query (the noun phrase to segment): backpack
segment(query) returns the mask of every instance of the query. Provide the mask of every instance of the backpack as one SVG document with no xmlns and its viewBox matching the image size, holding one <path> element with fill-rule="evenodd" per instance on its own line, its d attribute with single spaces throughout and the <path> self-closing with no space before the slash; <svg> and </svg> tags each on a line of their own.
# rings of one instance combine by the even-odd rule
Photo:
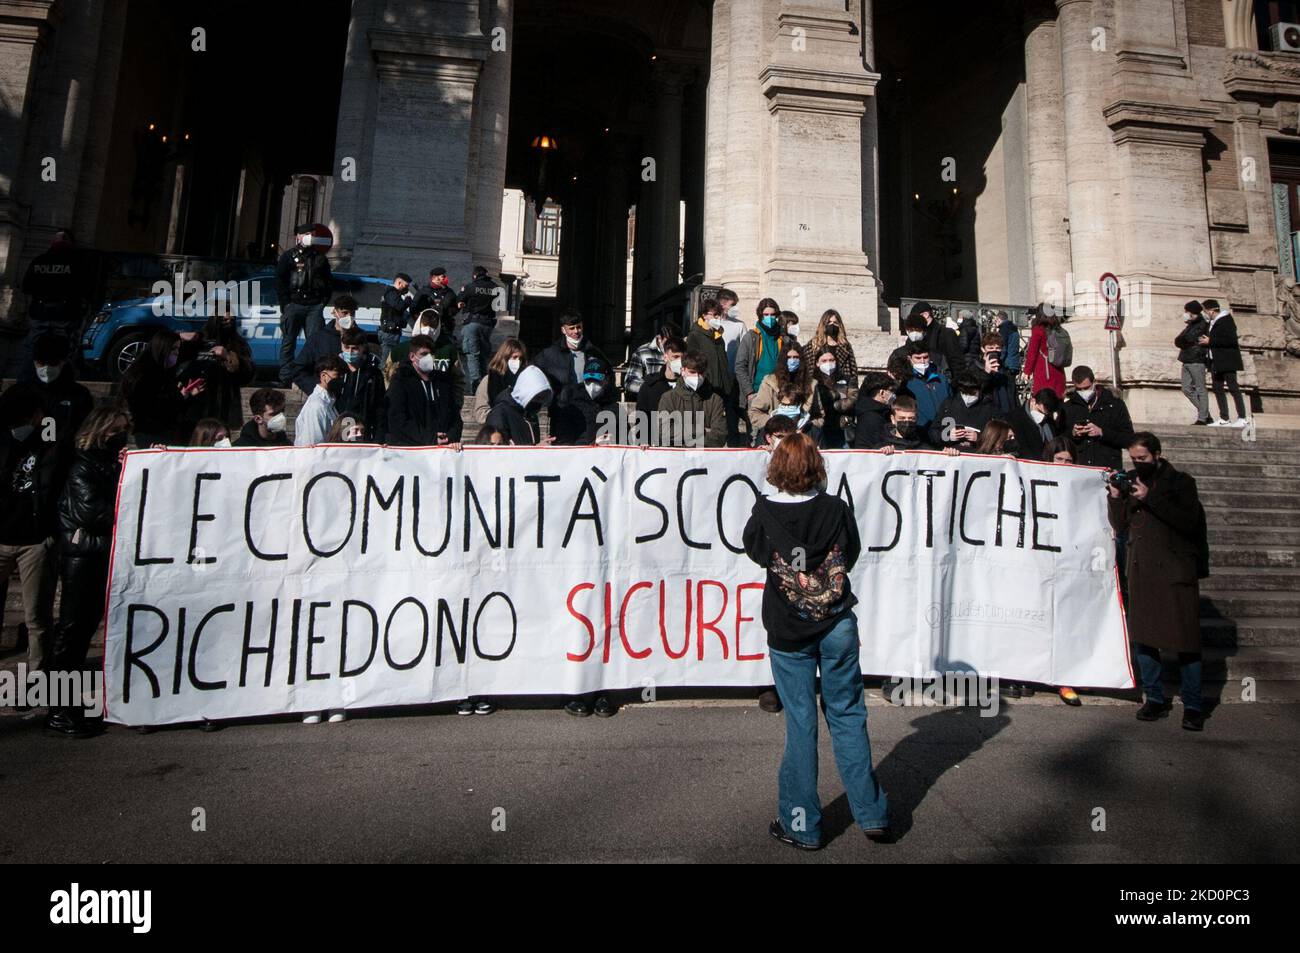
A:
<svg viewBox="0 0 1300 953">
<path fill-rule="evenodd" d="M 1048 363 L 1054 367 L 1063 369 L 1072 363 L 1072 343 L 1068 332 L 1060 326 L 1047 330 L 1046 338 Z"/>
<path fill-rule="evenodd" d="M 768 567 L 777 582 L 778 590 L 797 615 L 802 619 L 820 622 L 835 614 L 840 608 L 844 598 L 848 576 L 847 560 L 837 543 L 830 550 L 817 568 L 812 570 L 797 570 L 775 551 Z"/>
</svg>

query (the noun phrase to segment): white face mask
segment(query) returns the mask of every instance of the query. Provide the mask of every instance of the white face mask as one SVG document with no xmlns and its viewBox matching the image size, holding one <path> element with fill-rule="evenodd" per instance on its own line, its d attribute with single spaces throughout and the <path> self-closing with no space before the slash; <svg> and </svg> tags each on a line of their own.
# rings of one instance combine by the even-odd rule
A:
<svg viewBox="0 0 1300 953">
<path fill-rule="evenodd" d="M 589 381 L 584 384 L 587 394 L 593 399 L 597 398 L 603 391 L 603 385 L 596 382 Z"/>
<path fill-rule="evenodd" d="M 698 389 L 703 379 L 699 376 L 690 375 L 692 376 L 683 376 L 683 382 L 688 389 L 694 391 Z"/>
<path fill-rule="evenodd" d="M 281 412 L 265 420 L 265 425 L 267 430 L 272 433 L 279 433 L 284 432 L 287 428 L 287 419 L 285 413 Z"/>
<path fill-rule="evenodd" d="M 834 374 L 837 368 L 837 364 L 834 362 L 825 362 L 818 365 L 822 375 L 829 377 Z"/>
<path fill-rule="evenodd" d="M 968 394 L 962 393 L 960 396 L 965 406 L 971 406 L 980 399 L 978 394 Z"/>
<path fill-rule="evenodd" d="M 571 337 L 567 335 L 565 337 L 566 345 L 571 349 L 577 349 L 581 343 L 582 338 L 580 334 L 578 337 Z"/>
<path fill-rule="evenodd" d="M 738 320 L 740 316 L 738 305 L 732 305 L 727 312 L 727 317 L 732 320 Z"/>
<path fill-rule="evenodd" d="M 711 317 L 708 322 L 710 327 L 715 330 L 721 330 L 724 321 L 721 318 Z"/>
<path fill-rule="evenodd" d="M 35 430 L 35 425 L 28 424 L 17 427 L 11 429 L 11 434 L 14 440 L 21 443 L 28 439 Z"/>
<path fill-rule="evenodd" d="M 1191 322 L 1195 320 L 1198 316 L 1193 314 L 1189 312 L 1184 312 L 1184 315 L 1183 315 L 1185 322 Z"/>
<path fill-rule="evenodd" d="M 338 315 L 335 321 L 337 329 L 344 330 L 351 329 L 355 324 L 353 317 L 349 315 Z"/>
<path fill-rule="evenodd" d="M 795 323 L 787 325 L 786 332 L 787 334 L 793 337 L 797 337 L 800 329 L 799 324 Z"/>
<path fill-rule="evenodd" d="M 1031 408 L 1029 411 L 1029 415 L 1035 424 L 1042 424 L 1046 417 L 1045 413 L 1035 408 Z"/>
<path fill-rule="evenodd" d="M 37 366 L 36 371 L 38 379 L 43 383 L 48 384 L 59 377 L 61 370 L 61 365 L 48 365 L 46 366 Z"/>
<path fill-rule="evenodd" d="M 678 358 L 669 362 L 668 367 L 674 375 L 680 375 L 682 372 L 682 360 Z"/>
<path fill-rule="evenodd" d="M 226 449 L 231 448 L 232 444 L 228 437 L 225 437 L 218 440 L 213 443 L 213 448 Z"/>
<path fill-rule="evenodd" d="M 418 370 L 426 374 L 432 373 L 435 367 L 435 360 L 431 354 L 426 353 L 422 355 L 417 359 L 416 366 Z"/>
<path fill-rule="evenodd" d="M 1091 402 L 1095 393 L 1095 388 L 1090 388 L 1085 390 L 1076 390 L 1075 393 L 1085 402 Z"/>
<path fill-rule="evenodd" d="M 907 334 L 907 338 L 909 342 L 916 342 L 921 340 L 924 336 L 923 332 L 914 331 Z"/>
<path fill-rule="evenodd" d="M 510 358 L 507 362 L 508 369 L 512 373 L 517 374 L 522 366 L 522 361 L 518 358 Z"/>
</svg>

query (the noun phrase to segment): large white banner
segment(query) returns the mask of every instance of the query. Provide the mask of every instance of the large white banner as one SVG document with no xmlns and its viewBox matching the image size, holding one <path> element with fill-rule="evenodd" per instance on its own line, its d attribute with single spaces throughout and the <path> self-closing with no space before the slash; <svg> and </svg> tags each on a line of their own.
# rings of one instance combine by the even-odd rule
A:
<svg viewBox="0 0 1300 953">
<path fill-rule="evenodd" d="M 106 673 L 109 719 L 126 724 L 158 724 L 289 712 L 399 705 L 512 694 L 577 694 L 603 689 L 764 685 L 772 682 L 760 612 L 764 574 L 742 551 L 742 532 L 757 494 L 765 490 L 765 451 L 526 448 L 407 449 L 331 446 L 311 448 L 139 451 L 128 455 L 120 487 L 107 620 Z M 990 457 L 845 451 L 828 453 L 829 491 L 852 504 L 864 548 L 853 575 L 865 674 L 906 675 L 967 671 L 1050 684 L 1126 688 L 1133 685 L 1100 471 Z"/>
</svg>

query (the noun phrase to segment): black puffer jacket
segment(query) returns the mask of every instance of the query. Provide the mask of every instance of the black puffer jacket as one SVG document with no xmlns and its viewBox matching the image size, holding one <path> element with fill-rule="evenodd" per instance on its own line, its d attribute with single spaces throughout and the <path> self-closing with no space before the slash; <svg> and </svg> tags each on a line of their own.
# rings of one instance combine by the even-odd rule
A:
<svg viewBox="0 0 1300 953">
<path fill-rule="evenodd" d="M 1209 333 L 1209 322 L 1199 315 L 1195 320 L 1187 322 L 1185 328 L 1174 340 L 1174 345 L 1180 349 L 1179 356 L 1179 362 L 1184 363 L 1205 364 L 1207 360 L 1206 347 L 1197 343 L 1200 337 Z"/>
<path fill-rule="evenodd" d="M 109 449 L 77 450 L 57 507 L 61 550 L 64 558 L 107 557 L 111 549 L 120 466 L 117 452 Z"/>
</svg>

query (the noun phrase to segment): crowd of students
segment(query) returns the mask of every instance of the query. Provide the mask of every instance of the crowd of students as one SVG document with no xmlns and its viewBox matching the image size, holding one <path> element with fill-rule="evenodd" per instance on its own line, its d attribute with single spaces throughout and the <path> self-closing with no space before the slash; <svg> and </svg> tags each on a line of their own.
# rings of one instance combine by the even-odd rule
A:
<svg viewBox="0 0 1300 953">
<path fill-rule="evenodd" d="M 504 445 L 588 445 L 611 441 L 606 426 L 621 399 L 636 403 L 636 443 L 672 447 L 774 447 L 789 434 L 805 434 L 818 449 L 862 448 L 894 453 L 925 449 L 1084 464 L 1118 469 L 1134 434 L 1126 406 L 1083 365 L 1070 368 L 1070 339 L 1050 306 L 1037 308 L 1028 346 L 1022 355 L 1017 330 L 1005 317 L 986 334 L 967 311 L 943 322 L 925 301 L 914 305 L 903 324 L 905 338 L 882 371 L 861 372 L 841 314 L 828 309 L 803 341 L 798 317 L 767 297 L 756 303 L 752 324 L 741 319 L 737 295 L 725 290 L 702 302 L 689 329 L 666 326 L 631 355 L 619 394 L 613 362 L 586 336 L 581 313 L 562 311 L 559 339 L 534 356 L 518 338 L 506 338 L 486 362 L 485 312 L 493 284 L 479 268 L 467 296 L 451 293 L 444 270 L 434 268 L 420 293 L 400 274 L 384 297 L 379 356 L 356 323 L 357 301 L 342 294 L 299 350 L 285 349 L 279 387 L 259 387 L 244 407 L 239 394 L 255 377 L 249 347 L 239 332 L 231 302 L 218 298 L 200 332 L 158 331 L 126 373 L 117 405 L 92 411 L 92 396 L 76 379 L 63 337 L 37 339 L 32 364 L 3 396 L 4 510 L 0 517 L 0 576 L 19 569 L 31 667 L 45 665 L 47 646 L 61 667 L 76 667 L 100 621 L 121 452 L 128 446 L 263 447 L 355 442 L 404 446 L 460 446 L 466 416 L 477 426 L 474 442 Z M 612 714 L 615 709 L 605 697 L 572 700 L 573 714 Z M 290 435 L 284 386 L 296 387 L 306 396 Z M 57 625 L 51 622 L 54 578 L 62 574 L 65 591 Z M 770 687 L 759 698 L 764 710 L 782 710 Z M 488 713 L 489 701 L 462 704 L 462 713 Z M 51 713 L 50 727 L 71 730 L 63 712 Z M 1078 705 L 1077 694 L 1062 687 L 1062 699 Z"/>
</svg>

